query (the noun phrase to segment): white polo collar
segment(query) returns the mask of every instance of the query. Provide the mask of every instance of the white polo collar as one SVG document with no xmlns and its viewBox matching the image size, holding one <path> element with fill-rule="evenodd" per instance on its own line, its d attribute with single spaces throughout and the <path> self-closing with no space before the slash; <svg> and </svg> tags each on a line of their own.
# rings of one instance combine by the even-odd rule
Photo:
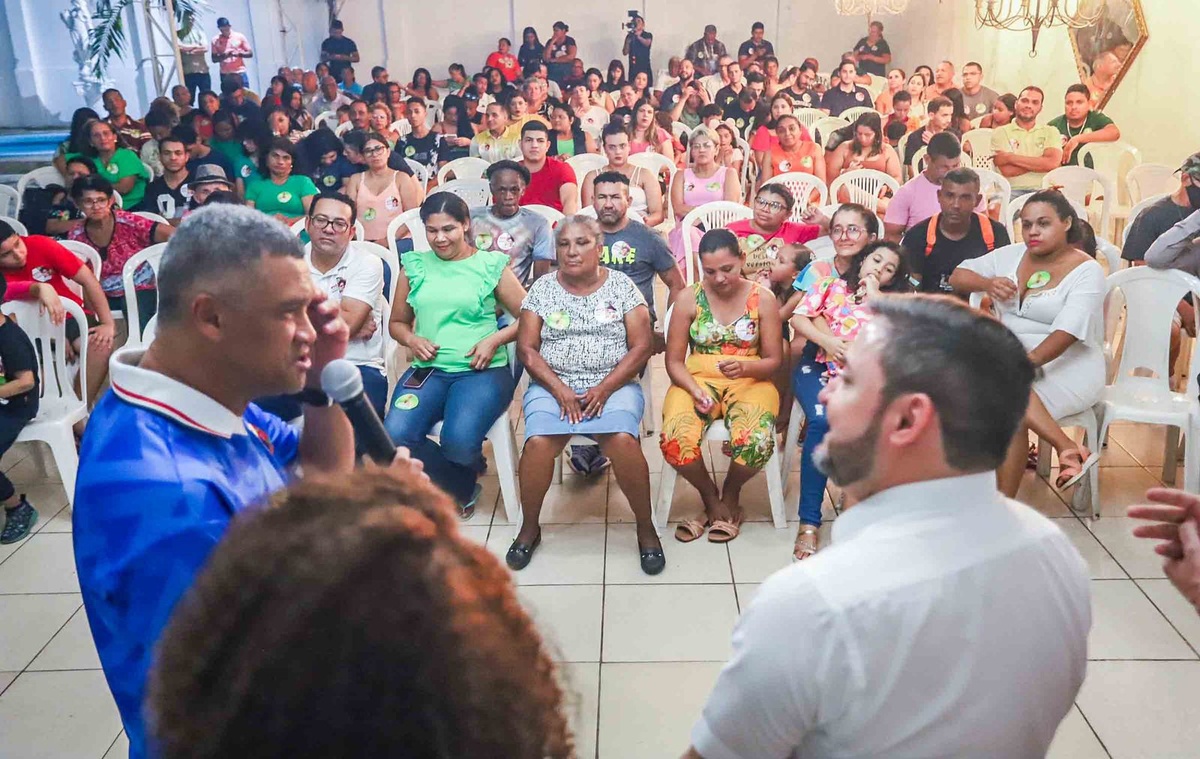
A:
<svg viewBox="0 0 1200 759">
<path fill-rule="evenodd" d="M 994 470 L 978 473 L 906 484 L 882 491 L 847 509 L 834 521 L 832 529 L 833 542 L 850 540 L 876 523 L 893 520 L 903 520 L 932 514 L 976 509 L 990 502 L 998 503 L 1003 500 L 997 489 Z"/>
<path fill-rule="evenodd" d="M 146 349 L 142 346 L 121 349 L 113 355 L 110 364 L 110 379 L 112 390 L 124 401 L 164 416 L 182 425 L 208 434 L 227 439 L 235 435 L 247 435 L 244 419 L 213 399 L 195 389 L 165 375 L 139 366 Z"/>
<path fill-rule="evenodd" d="M 310 271 L 310 275 L 317 277 L 327 277 L 347 268 L 350 264 L 354 245 L 354 241 L 351 241 L 336 264 L 327 271 L 323 272 L 317 269 L 313 263 L 311 243 L 306 243 L 304 247 L 304 259 Z"/>
</svg>

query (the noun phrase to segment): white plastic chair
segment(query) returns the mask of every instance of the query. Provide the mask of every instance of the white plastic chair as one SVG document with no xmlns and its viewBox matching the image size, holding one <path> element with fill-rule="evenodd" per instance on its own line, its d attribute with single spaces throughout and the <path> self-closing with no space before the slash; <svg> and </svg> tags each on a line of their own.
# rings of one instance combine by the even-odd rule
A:
<svg viewBox="0 0 1200 759">
<path fill-rule="evenodd" d="M 126 346 L 144 345 L 146 337 L 141 327 L 134 277 L 137 270 L 144 264 L 149 264 L 156 278 L 162 257 L 167 247 L 167 243 L 157 243 L 142 250 L 127 260 L 122 270 L 122 279 L 125 296 L 125 307 L 128 335 Z"/>
<path fill-rule="evenodd" d="M 577 215 L 583 216 L 594 219 L 599 218 L 594 206 L 582 206 Z M 644 223 L 644 217 L 637 211 L 630 207 L 627 211 L 626 215 L 629 219 Z"/>
<path fill-rule="evenodd" d="M 398 343 L 390 334 L 389 326 L 392 305 L 395 298 L 395 293 L 401 268 L 398 255 L 395 250 L 381 246 L 369 241 L 354 241 L 350 244 L 357 249 L 378 256 L 383 262 L 388 274 L 385 301 L 381 306 L 384 355 L 384 363 L 388 379 L 388 390 L 387 397 L 390 398 L 395 385 L 403 371 L 401 367 L 401 354 Z"/>
<path fill-rule="evenodd" d="M 21 176 L 18 180 L 16 190 L 19 196 L 23 198 L 25 190 L 30 185 L 43 188 L 53 184 L 66 187 L 68 182 L 54 166 L 45 166 L 33 170 Z"/>
<path fill-rule="evenodd" d="M 400 227 L 404 225 L 408 230 L 410 238 L 413 242 L 413 251 L 428 250 L 429 246 L 425 232 L 424 224 L 420 221 L 420 208 L 414 208 L 400 214 L 390 222 L 387 229 L 388 247 L 398 255 L 398 249 L 396 235 Z"/>
<path fill-rule="evenodd" d="M 823 147 L 826 147 L 833 133 L 848 126 L 849 123 L 840 118 L 824 115 L 824 117 L 815 123 L 810 129 L 812 133 L 813 140 Z"/>
<path fill-rule="evenodd" d="M 980 178 L 980 191 L 989 210 L 994 202 L 999 204 L 999 221 L 1006 227 L 1011 241 L 1013 236 L 1012 219 L 1009 209 L 1012 193 L 1011 184 L 1007 178 L 992 169 L 977 166 L 972 168 Z"/>
<path fill-rule="evenodd" d="M 439 185 L 448 181 L 448 175 L 453 174 L 455 179 L 479 179 L 484 177 L 489 166 L 489 162 L 477 157 L 463 157 L 448 162 L 437 171 L 436 178 Z"/>
<path fill-rule="evenodd" d="M 683 232 L 682 236 L 684 251 L 684 270 L 686 283 L 690 286 L 696 282 L 698 278 L 695 263 L 695 252 L 692 247 L 692 239 L 688 231 L 693 226 L 702 226 L 706 231 L 725 227 L 735 221 L 753 218 L 753 212 L 747 206 L 731 201 L 714 201 L 695 208 L 680 221 Z"/>
<path fill-rule="evenodd" d="M 598 106 L 592 106 L 579 120 L 581 129 L 598 140 L 604 127 L 609 121 L 609 114 L 605 108 Z"/>
<path fill-rule="evenodd" d="M 1024 206 L 1034 194 L 1026 194 L 1011 200 L 1009 204 L 1009 214 L 1008 221 L 1012 232 L 1011 239 L 1016 243 L 1018 235 L 1015 233 L 1020 230 L 1019 217 Z M 1081 203 L 1069 196 L 1066 197 L 1079 218 L 1087 220 L 1088 216 L 1086 207 Z"/>
<path fill-rule="evenodd" d="M 332 130 L 337 126 L 337 121 L 338 117 L 336 112 L 332 111 L 325 111 L 320 113 L 314 118 L 313 123 L 314 129 L 318 129 L 324 126 Z"/>
<path fill-rule="evenodd" d="M 427 111 L 426 120 L 426 126 L 431 129 L 442 119 L 443 114 L 440 102 L 426 99 L 426 107 Z"/>
<path fill-rule="evenodd" d="M 159 176 L 156 172 L 152 166 L 144 161 L 141 162 L 147 173 L 150 178 L 147 182 L 151 181 L 158 176 Z"/>
<path fill-rule="evenodd" d="M 914 177 L 923 171 L 923 167 L 922 162 L 927 155 L 928 149 L 927 145 L 922 145 L 909 160 L 910 177 Z"/>
<path fill-rule="evenodd" d="M 145 211 L 136 211 L 132 214 L 142 217 L 160 224 L 169 225 L 169 221 L 164 217 L 157 213 Z"/>
<path fill-rule="evenodd" d="M 1043 177 L 1042 188 L 1059 187 L 1064 195 L 1086 207 L 1089 196 L 1095 202 L 1096 196 L 1094 185 L 1098 185 L 1102 196 L 1099 224 L 1095 229 L 1098 235 L 1106 235 L 1111 212 L 1116 196 L 1114 184 L 1109 177 L 1099 171 L 1081 166 L 1063 166 L 1052 170 Z M 1085 212 L 1084 219 L 1090 218 Z"/>
<path fill-rule="evenodd" d="M 629 163 L 653 173 L 655 177 L 661 181 L 665 181 L 666 186 L 670 188 L 678 166 L 672 160 L 657 152 L 648 151 L 629 156 Z M 669 191 L 664 194 L 663 201 L 666 207 L 666 212 L 663 223 L 659 225 L 658 229 L 662 229 L 664 225 L 669 226 L 675 217 Z M 664 171 L 666 175 L 664 180 Z"/>
<path fill-rule="evenodd" d="M 593 171 L 598 171 L 604 167 L 609 162 L 604 155 L 587 153 L 573 156 L 567 159 L 567 164 L 574 170 L 577 180 L 577 185 L 582 188 L 584 180 L 589 173 Z"/>
<path fill-rule="evenodd" d="M 540 215 L 549 221 L 552 229 L 556 227 L 558 223 L 564 219 L 565 215 L 560 211 L 549 206 L 538 204 L 528 204 L 521 207 Z"/>
<path fill-rule="evenodd" d="M 333 130 L 336 136 L 341 137 L 353 128 L 353 123 L 350 121 L 346 121 L 335 126 Z"/>
<path fill-rule="evenodd" d="M 412 171 L 421 188 L 423 194 L 426 190 L 430 179 L 433 173 L 433 168 L 410 158 L 404 158 L 406 163 Z"/>
<path fill-rule="evenodd" d="M 1089 166 L 1108 178 L 1112 185 L 1116 194 L 1110 199 L 1113 205 L 1127 208 L 1132 205 L 1131 192 L 1124 182 L 1129 171 L 1142 163 L 1141 153 L 1137 148 L 1126 142 L 1118 140 L 1113 142 L 1089 143 L 1080 147 L 1078 154 L 1078 165 L 1082 167 Z"/>
<path fill-rule="evenodd" d="M 671 127 L 673 136 L 677 139 L 681 140 L 685 136 L 691 137 L 690 136 L 693 130 L 684 123 L 676 121 L 672 123 Z"/>
<path fill-rule="evenodd" d="M 815 205 L 822 206 L 827 205 L 829 196 L 828 188 L 822 180 L 814 175 L 802 172 L 788 172 L 773 177 L 765 182 L 763 186 L 771 184 L 780 184 L 788 188 L 796 202 L 789 218 L 794 222 L 800 222 L 801 217 L 810 205 L 813 192 L 818 193 L 819 197 Z"/>
<path fill-rule="evenodd" d="M 993 130 L 990 128 L 975 128 L 964 134 L 961 141 L 963 150 L 970 153 L 978 166 L 978 159 L 982 156 L 992 156 L 991 143 L 991 139 Z"/>
<path fill-rule="evenodd" d="M 13 217 L 0 215 L 0 220 L 10 225 L 17 234 L 22 237 L 28 236 L 28 230 L 26 226 L 17 219 Z"/>
<path fill-rule="evenodd" d="M 1096 240 L 1099 257 L 1103 258 L 1106 265 L 1108 274 L 1116 273 L 1121 267 L 1120 249 L 1115 245 L 1109 241 L 1101 237 L 1097 236 Z"/>
<path fill-rule="evenodd" d="M 1132 207 L 1127 218 L 1126 224 L 1122 232 L 1121 244 L 1123 248 L 1134 222 L 1140 214 L 1152 205 L 1168 195 L 1167 193 L 1163 193 L 1149 196 Z"/>
<path fill-rule="evenodd" d="M 43 311 L 39 303 L 31 301 L 7 301 L 2 307 L 4 313 L 14 318 L 33 343 L 37 352 L 40 400 L 38 415 L 21 430 L 16 442 L 43 442 L 49 447 L 60 475 L 69 504 L 73 506 L 78 467 L 78 456 L 72 427 L 87 416 L 87 339 L 80 340 L 77 364 L 81 396 L 75 394 L 73 383 L 75 367 L 68 368 L 66 361 L 66 319 L 74 320 L 82 336 L 87 336 L 88 323 L 81 307 L 72 301 L 61 299 L 67 318 L 59 325 L 52 324 L 48 312 Z"/>
<path fill-rule="evenodd" d="M 853 107 L 845 110 L 837 117 L 848 123 L 854 124 L 860 116 L 867 113 L 872 113 L 880 115 L 872 106 L 861 106 L 859 107 Z M 887 118 L 881 115 L 881 119 Z"/>
<path fill-rule="evenodd" d="M 816 108 L 798 108 L 793 111 L 792 115 L 811 132 L 815 125 L 823 119 L 830 118 L 828 114 L 821 110 Z"/>
<path fill-rule="evenodd" d="M 302 217 L 293 222 L 290 226 L 292 233 L 298 236 L 305 231 L 306 219 Z M 357 218 L 354 223 L 355 232 L 354 239 L 357 241 L 362 241 L 365 233 L 365 229 L 360 221 Z"/>
<path fill-rule="evenodd" d="M 900 187 L 899 182 L 886 173 L 869 169 L 858 169 L 842 173 L 829 185 L 829 197 L 832 202 L 838 202 L 839 192 L 843 187 L 848 189 L 851 201 L 863 205 L 874 213 L 878 211 L 880 192 L 885 189 L 889 189 L 893 197 Z"/>
<path fill-rule="evenodd" d="M 1165 164 L 1149 163 L 1143 163 L 1134 167 L 1127 172 L 1125 180 L 1129 189 L 1131 201 L 1135 204 L 1139 204 L 1144 200 L 1155 195 L 1169 194 L 1175 190 L 1178 185 L 1178 181 L 1175 177 L 1175 170 Z"/>
<path fill-rule="evenodd" d="M 784 453 L 781 449 L 786 441 L 780 442 L 776 434 L 776 443 L 771 457 L 761 471 L 766 476 L 768 494 L 773 522 L 776 529 L 783 529 L 787 527 L 785 514 L 784 481 L 785 471 L 783 467 Z M 660 530 L 668 521 L 678 473 L 670 464 L 663 462 L 657 498 L 653 506 L 652 516 L 656 529 Z M 703 438 L 703 442 L 724 442 L 729 440 L 729 433 L 723 418 L 714 422 L 710 425 Z M 665 338 L 671 320 L 674 305 L 667 312 L 663 325 Z"/>
<path fill-rule="evenodd" d="M 1123 269 L 1107 277 L 1107 297 L 1111 298 L 1118 288 L 1125 299 L 1125 334 L 1120 358 L 1113 383 L 1106 387 L 1100 406 L 1101 412 L 1100 441 L 1106 440 L 1108 427 L 1117 420 L 1177 427 L 1187 438 L 1184 488 L 1194 492 L 1200 484 L 1200 447 L 1191 437 L 1200 420 L 1196 376 L 1200 366 L 1200 351 L 1194 351 L 1185 393 L 1173 392 L 1170 387 L 1169 344 L 1170 330 L 1178 302 L 1189 293 L 1200 300 L 1200 279 L 1179 270 L 1156 270 L 1143 266 Z M 1175 454 L 1170 429 L 1168 435 L 1168 454 L 1164 458 L 1163 480 L 1169 482 L 1174 480 Z"/>
<path fill-rule="evenodd" d="M 412 125 L 406 118 L 393 121 L 388 128 L 395 132 L 402 138 L 406 137 L 412 133 Z"/>
<path fill-rule="evenodd" d="M 5 185 L 0 185 L 0 215 L 9 216 L 14 218 L 19 215 L 21 203 L 21 195 L 12 187 Z"/>
<path fill-rule="evenodd" d="M 91 268 L 93 274 L 99 279 L 102 262 L 98 253 L 95 249 L 83 242 L 70 240 L 59 240 L 59 244 L 72 253 Z M 81 286 L 72 280 L 64 278 L 64 282 L 68 289 L 78 296 L 82 298 L 83 290 Z"/>
<path fill-rule="evenodd" d="M 471 209 L 490 205 L 492 201 L 490 185 L 486 180 L 478 179 L 457 179 L 436 186 L 430 194 L 449 192 L 462 198 Z"/>
</svg>

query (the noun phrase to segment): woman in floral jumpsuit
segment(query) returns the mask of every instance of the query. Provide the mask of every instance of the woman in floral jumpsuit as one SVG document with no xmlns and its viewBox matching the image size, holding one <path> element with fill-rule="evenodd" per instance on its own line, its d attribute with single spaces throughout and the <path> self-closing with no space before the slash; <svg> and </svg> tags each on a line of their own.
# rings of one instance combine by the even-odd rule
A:
<svg viewBox="0 0 1200 759">
<path fill-rule="evenodd" d="M 666 461 L 698 490 L 706 511 L 705 521 L 689 520 L 678 526 L 675 537 L 682 542 L 696 540 L 708 528 L 710 542 L 727 542 L 737 536 L 743 516 L 739 501 L 741 487 L 770 460 L 774 447 L 775 419 L 779 409 L 779 396 L 772 379 L 783 356 L 781 318 L 772 292 L 742 277 L 743 258 L 735 234 L 719 228 L 705 233 L 698 248 L 703 280 L 679 293 L 668 326 L 666 368 L 673 383 L 664 400 L 661 446 Z M 731 437 L 728 452 L 732 459 L 723 487 L 719 491 L 704 462 L 700 447 L 709 424 L 722 418 Z"/>
</svg>

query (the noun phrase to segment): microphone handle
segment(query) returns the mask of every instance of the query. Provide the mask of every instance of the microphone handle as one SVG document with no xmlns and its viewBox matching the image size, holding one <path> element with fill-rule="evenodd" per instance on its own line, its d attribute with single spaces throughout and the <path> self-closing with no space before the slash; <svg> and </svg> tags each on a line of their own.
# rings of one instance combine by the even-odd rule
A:
<svg viewBox="0 0 1200 759">
<path fill-rule="evenodd" d="M 396 454 L 396 448 L 386 431 L 377 413 L 367 400 L 364 393 L 360 393 L 350 399 L 340 404 L 352 426 L 359 445 L 367 455 L 380 465 L 386 466 L 391 464 Z"/>
</svg>

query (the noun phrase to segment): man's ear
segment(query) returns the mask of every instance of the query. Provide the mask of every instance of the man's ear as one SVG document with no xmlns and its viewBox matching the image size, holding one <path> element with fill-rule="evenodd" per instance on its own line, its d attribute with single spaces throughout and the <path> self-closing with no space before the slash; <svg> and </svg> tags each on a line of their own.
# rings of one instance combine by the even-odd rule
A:
<svg viewBox="0 0 1200 759">
<path fill-rule="evenodd" d="M 884 412 L 884 432 L 890 443 L 898 447 L 905 447 L 913 444 L 922 439 L 938 421 L 937 411 L 930 397 L 922 393 L 911 393 L 898 396 L 892 401 Z"/>
<path fill-rule="evenodd" d="M 222 311 L 220 302 L 211 294 L 202 292 L 194 296 L 191 301 L 190 314 L 199 332 L 209 339 L 215 341 L 220 340 L 224 327 L 229 325 L 225 322 L 226 316 Z"/>
</svg>

